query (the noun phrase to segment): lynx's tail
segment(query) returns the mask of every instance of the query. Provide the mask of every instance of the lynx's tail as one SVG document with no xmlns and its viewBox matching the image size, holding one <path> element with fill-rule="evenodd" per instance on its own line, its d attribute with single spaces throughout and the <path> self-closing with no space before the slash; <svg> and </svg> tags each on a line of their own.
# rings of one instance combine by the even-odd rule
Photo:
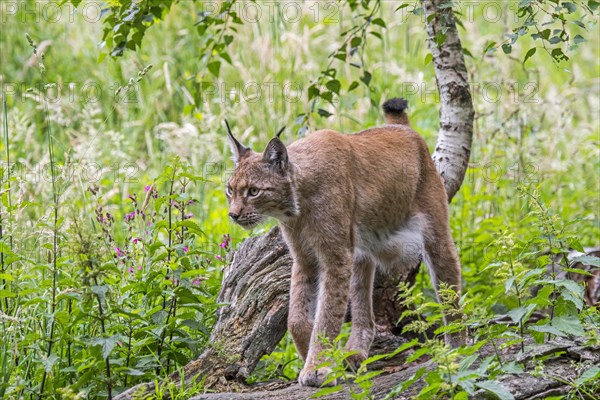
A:
<svg viewBox="0 0 600 400">
<path fill-rule="evenodd" d="M 384 102 L 382 106 L 384 113 L 385 120 L 387 124 L 392 124 L 409 125 L 409 120 L 406 111 L 408 104 L 407 100 L 402 98 L 394 98 Z"/>
</svg>

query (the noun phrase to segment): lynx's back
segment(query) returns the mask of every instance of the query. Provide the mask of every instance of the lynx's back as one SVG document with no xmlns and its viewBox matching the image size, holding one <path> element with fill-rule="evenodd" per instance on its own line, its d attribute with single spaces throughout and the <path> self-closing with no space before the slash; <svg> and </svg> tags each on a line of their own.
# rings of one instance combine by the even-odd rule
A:
<svg viewBox="0 0 600 400">
<path fill-rule="evenodd" d="M 449 228 L 447 198 L 443 184 L 423 139 L 407 125 L 406 100 L 394 99 L 383 104 L 387 125 L 348 135 L 329 130 L 318 131 L 287 146 L 276 135 L 262 153 L 257 153 L 239 143 L 228 129 L 236 167 L 227 187 L 231 218 L 243 227 L 254 227 L 266 216 L 276 217 L 293 259 L 288 326 L 297 349 L 306 363 L 297 380 L 301 385 L 322 386 L 332 368 L 320 367 L 322 347 L 319 337 L 323 334 L 332 340 L 339 334 L 349 302 L 352 316 L 352 332 L 345 346 L 346 350 L 354 352 L 347 361 L 357 368 L 367 356 L 375 331 L 372 300 L 374 272 L 378 268 L 395 275 L 423 260 L 427 263 L 436 292 L 442 282 L 460 293 L 460 265 Z M 464 339 L 460 336 L 446 338 L 451 344 L 460 344 Z"/>
<path fill-rule="evenodd" d="M 440 177 L 436 170 L 424 139 L 409 127 L 401 125 L 387 125 L 383 127 L 369 129 L 355 134 L 348 135 L 329 130 L 316 131 L 307 137 L 295 142 L 288 147 L 290 162 L 297 169 L 297 180 L 300 198 L 310 196 L 315 206 L 321 202 L 353 202 L 354 221 L 358 225 L 378 230 L 393 229 L 402 224 L 413 213 L 427 211 L 427 206 L 431 206 L 430 196 L 436 197 L 438 206 L 445 209 L 446 194 Z M 332 193 L 342 197 L 331 198 Z"/>
</svg>

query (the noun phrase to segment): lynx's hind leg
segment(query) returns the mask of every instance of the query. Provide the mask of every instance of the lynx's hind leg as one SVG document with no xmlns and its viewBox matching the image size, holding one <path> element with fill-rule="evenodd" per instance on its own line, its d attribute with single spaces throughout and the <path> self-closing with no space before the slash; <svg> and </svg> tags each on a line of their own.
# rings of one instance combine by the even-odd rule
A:
<svg viewBox="0 0 600 400">
<path fill-rule="evenodd" d="M 357 370 L 360 365 L 368 356 L 369 351 L 374 335 L 374 319 L 372 299 L 373 293 L 373 284 L 375 272 L 375 264 L 370 256 L 357 250 L 354 255 L 353 269 L 350 284 L 350 296 L 352 323 L 351 334 L 345 348 L 346 351 L 356 351 L 357 353 L 348 357 L 347 361 L 354 370 Z"/>
<path fill-rule="evenodd" d="M 427 234 L 424 235 L 425 245 L 425 249 L 424 260 L 428 268 L 432 283 L 435 289 L 438 302 L 442 302 L 440 294 L 440 284 L 443 283 L 457 292 L 456 300 L 453 306 L 457 308 L 461 290 L 461 269 L 456 247 L 452 238 L 447 218 L 439 218 L 430 224 Z M 445 335 L 446 342 L 454 347 L 463 345 L 465 341 L 465 335 L 463 331 L 455 334 Z M 444 320 L 446 324 L 459 316 L 451 313 L 444 316 Z"/>
</svg>

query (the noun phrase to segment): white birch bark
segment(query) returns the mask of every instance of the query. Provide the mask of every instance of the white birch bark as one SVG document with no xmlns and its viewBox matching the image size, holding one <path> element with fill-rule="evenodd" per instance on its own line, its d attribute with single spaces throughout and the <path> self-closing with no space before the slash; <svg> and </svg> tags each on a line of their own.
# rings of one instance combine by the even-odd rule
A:
<svg viewBox="0 0 600 400">
<path fill-rule="evenodd" d="M 426 19 L 426 29 L 429 39 L 429 47 L 433 57 L 434 68 L 440 99 L 440 128 L 437 142 L 433 157 L 436 167 L 443 178 L 449 203 L 462 184 L 468 165 L 471 149 L 473 130 L 474 110 L 462 48 L 452 8 L 448 6 L 451 2 L 447 0 L 421 0 Z M 438 46 L 436 39 L 445 34 L 445 40 Z"/>
</svg>

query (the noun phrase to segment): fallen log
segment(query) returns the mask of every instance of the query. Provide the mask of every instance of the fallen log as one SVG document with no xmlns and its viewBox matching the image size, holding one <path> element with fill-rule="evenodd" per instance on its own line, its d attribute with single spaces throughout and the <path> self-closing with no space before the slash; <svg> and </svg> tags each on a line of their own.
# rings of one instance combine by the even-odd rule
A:
<svg viewBox="0 0 600 400">
<path fill-rule="evenodd" d="M 523 372 L 516 374 L 502 374 L 493 380 L 509 391 L 515 400 L 533 400 L 544 399 L 550 396 L 565 395 L 574 389 L 568 382 L 573 382 L 587 369 L 600 363 L 600 346 L 587 346 L 580 342 L 562 340 L 549 342 L 541 345 L 535 343 L 529 338 L 526 342 L 526 351 L 521 353 L 519 345 L 511 346 L 499 352 L 500 359 L 504 362 L 516 361 L 523 366 Z M 319 391 L 317 388 L 302 387 L 295 383 L 255 385 L 253 392 L 235 393 L 208 393 L 190 398 L 190 400 L 306 400 Z M 436 367 L 429 361 L 403 366 L 404 356 L 389 363 L 384 370 L 397 372 L 385 373 L 374 378 L 369 398 L 383 399 L 396 387 L 409 379 L 421 368 L 431 369 Z M 425 385 L 422 379 L 418 379 L 408 390 L 388 397 L 397 400 L 414 399 Z M 341 391 L 320 398 L 330 400 L 350 400 L 351 392 L 360 393 L 358 386 L 347 382 Z M 477 399 L 497 399 L 495 395 L 480 388 L 473 397 Z M 492 345 L 485 345 L 480 350 L 481 359 L 496 353 Z M 543 368 L 540 373 L 538 360 L 543 359 Z M 476 369 L 480 362 L 476 362 L 470 369 Z"/>
</svg>

